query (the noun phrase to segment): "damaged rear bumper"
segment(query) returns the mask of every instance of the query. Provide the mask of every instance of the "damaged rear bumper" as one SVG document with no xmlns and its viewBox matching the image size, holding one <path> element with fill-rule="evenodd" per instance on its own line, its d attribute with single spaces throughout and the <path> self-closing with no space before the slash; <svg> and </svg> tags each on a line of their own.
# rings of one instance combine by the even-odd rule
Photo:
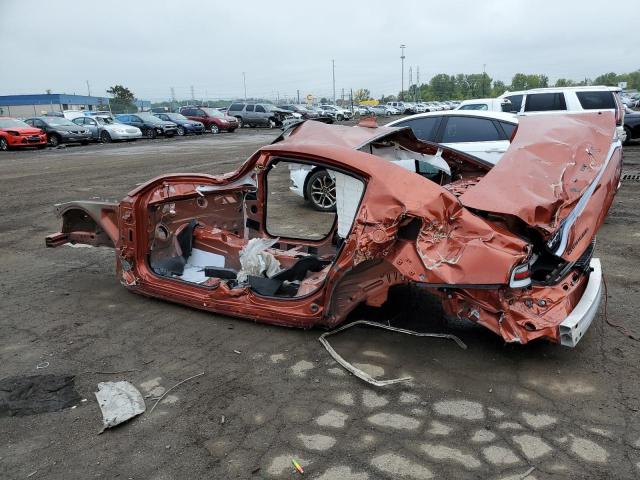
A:
<svg viewBox="0 0 640 480">
<path fill-rule="evenodd" d="M 588 283 L 580 300 L 571 312 L 558 326 L 561 346 L 575 347 L 588 329 L 596 315 L 599 307 L 602 295 L 602 273 L 600 261 L 597 257 L 590 260 L 591 270 Z"/>
</svg>

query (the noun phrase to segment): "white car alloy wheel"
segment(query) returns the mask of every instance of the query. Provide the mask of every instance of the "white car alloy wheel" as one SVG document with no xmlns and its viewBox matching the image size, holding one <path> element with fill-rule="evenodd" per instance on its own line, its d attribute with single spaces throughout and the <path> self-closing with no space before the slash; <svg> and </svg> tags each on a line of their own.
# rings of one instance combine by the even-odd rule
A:
<svg viewBox="0 0 640 480">
<path fill-rule="evenodd" d="M 312 174 L 307 183 L 307 196 L 311 203 L 314 209 L 321 211 L 330 211 L 336 208 L 336 199 L 335 182 L 327 172 L 323 170 L 319 170 Z"/>
<path fill-rule="evenodd" d="M 217 134 L 219 133 L 219 129 L 217 125 L 216 124 L 212 124 L 210 127 L 211 133 L 213 134 Z"/>
</svg>

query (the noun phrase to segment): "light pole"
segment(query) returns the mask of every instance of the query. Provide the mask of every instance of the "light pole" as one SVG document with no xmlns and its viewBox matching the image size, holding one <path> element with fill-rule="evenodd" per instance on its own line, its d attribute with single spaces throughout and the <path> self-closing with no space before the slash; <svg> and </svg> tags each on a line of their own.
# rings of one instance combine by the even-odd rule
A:
<svg viewBox="0 0 640 480">
<path fill-rule="evenodd" d="M 405 60 L 404 50 L 407 46 L 403 44 L 400 45 L 401 51 L 401 71 L 402 69 L 401 76 L 401 83 L 400 100 L 403 100 L 404 82 L 404 58 Z"/>
<path fill-rule="evenodd" d="M 335 83 L 335 63 L 333 59 L 332 60 L 332 71 L 333 91 L 333 103 L 335 106 L 336 102 L 336 98 Z"/>
<path fill-rule="evenodd" d="M 485 82 L 486 68 L 486 64 L 483 64 L 483 68 L 482 83 L 482 96 L 485 97 Z"/>
<path fill-rule="evenodd" d="M 245 102 L 247 101 L 246 84 L 246 77 L 245 72 L 242 72 L 243 78 L 244 94 L 244 98 Z"/>
</svg>

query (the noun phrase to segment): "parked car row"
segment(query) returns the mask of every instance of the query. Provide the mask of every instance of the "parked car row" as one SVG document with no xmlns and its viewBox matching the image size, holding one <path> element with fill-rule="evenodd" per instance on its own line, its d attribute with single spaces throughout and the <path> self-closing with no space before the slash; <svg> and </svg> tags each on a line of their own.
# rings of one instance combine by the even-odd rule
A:
<svg viewBox="0 0 640 480">
<path fill-rule="evenodd" d="M 434 101 L 428 102 L 416 102 L 390 101 L 385 104 L 371 105 L 353 105 L 353 114 L 361 116 L 388 116 L 405 114 L 410 115 L 418 113 L 434 112 L 454 109 L 461 103 L 457 101 L 446 101 L 438 102 Z"/>
</svg>

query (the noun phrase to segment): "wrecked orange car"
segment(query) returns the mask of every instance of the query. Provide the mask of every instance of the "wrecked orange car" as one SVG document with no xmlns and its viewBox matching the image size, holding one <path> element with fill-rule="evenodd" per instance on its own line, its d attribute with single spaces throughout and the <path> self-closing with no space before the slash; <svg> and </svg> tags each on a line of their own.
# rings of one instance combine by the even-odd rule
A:
<svg viewBox="0 0 640 480">
<path fill-rule="evenodd" d="M 593 254 L 596 234 L 618 190 L 622 161 L 621 145 L 616 136 L 613 112 L 523 117 L 509 149 L 496 166 L 458 151 L 417 140 L 410 130 L 370 126 L 344 127 L 308 121 L 292 127 L 273 143 L 260 149 L 236 171 L 220 176 L 179 173 L 160 176 L 134 189 L 119 203 L 80 201 L 55 206 L 62 221 L 61 231 L 46 237 L 46 245 L 53 248 L 69 242 L 115 248 L 117 277 L 130 291 L 222 314 L 293 327 L 336 327 L 359 304 L 382 306 L 391 287 L 412 282 L 439 297 L 447 314 L 479 323 L 509 342 L 525 343 L 540 338 L 574 347 L 595 317 L 601 297 L 601 266 Z M 290 167 L 327 170 L 335 186 L 336 212 L 312 212 L 294 195 L 288 200 Z"/>
</svg>

